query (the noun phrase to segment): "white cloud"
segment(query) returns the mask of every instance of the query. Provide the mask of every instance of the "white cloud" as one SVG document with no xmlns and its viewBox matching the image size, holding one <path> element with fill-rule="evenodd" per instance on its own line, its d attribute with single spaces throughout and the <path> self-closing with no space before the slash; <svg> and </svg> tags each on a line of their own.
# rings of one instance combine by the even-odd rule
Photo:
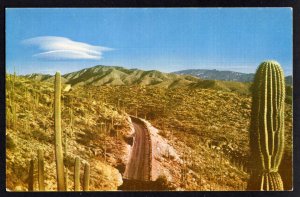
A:
<svg viewBox="0 0 300 197">
<path fill-rule="evenodd" d="M 33 46 L 37 46 L 41 52 L 33 55 L 35 57 L 47 59 L 52 60 L 61 60 L 76 59 L 80 59 L 97 60 L 101 59 L 104 51 L 109 51 L 113 49 L 105 47 L 92 45 L 86 43 L 74 41 L 70 39 L 65 37 L 47 36 L 41 36 L 43 37 L 38 37 L 27 39 L 22 41 L 23 44 Z"/>
</svg>

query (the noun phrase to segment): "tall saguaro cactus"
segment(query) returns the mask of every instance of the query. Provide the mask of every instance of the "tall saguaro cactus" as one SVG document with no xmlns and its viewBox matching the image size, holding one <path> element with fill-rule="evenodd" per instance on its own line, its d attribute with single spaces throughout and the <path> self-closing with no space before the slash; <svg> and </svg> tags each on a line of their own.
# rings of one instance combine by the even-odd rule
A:
<svg viewBox="0 0 300 197">
<path fill-rule="evenodd" d="M 55 153 L 56 159 L 57 179 L 57 188 L 60 192 L 61 191 L 65 190 L 64 175 L 64 169 L 63 156 L 62 141 L 61 122 L 61 76 L 60 72 L 56 72 L 55 77 L 55 96 L 54 101 L 55 105 L 54 114 L 55 124 L 54 122 L 55 128 Z"/>
<path fill-rule="evenodd" d="M 43 150 L 39 149 L 41 150 L 38 150 L 38 177 L 39 191 L 45 191 L 44 178 L 44 154 Z"/>
<path fill-rule="evenodd" d="M 252 110 L 251 114 L 250 137 L 250 146 L 252 167 L 254 172 L 251 176 L 249 181 L 248 188 L 250 190 L 283 190 L 283 183 L 280 174 L 277 172 L 282 158 L 284 147 L 284 113 L 285 91 L 285 86 L 284 75 L 280 65 L 274 61 L 268 61 L 260 64 L 256 73 L 253 85 Z"/>
</svg>

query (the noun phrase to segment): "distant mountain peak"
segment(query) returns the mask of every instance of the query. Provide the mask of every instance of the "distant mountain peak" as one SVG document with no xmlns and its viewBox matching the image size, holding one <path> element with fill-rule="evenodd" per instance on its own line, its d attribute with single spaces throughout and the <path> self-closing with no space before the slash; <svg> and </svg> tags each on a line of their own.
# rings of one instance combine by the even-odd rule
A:
<svg viewBox="0 0 300 197">
<path fill-rule="evenodd" d="M 185 69 L 187 70 L 182 70 L 174 72 L 172 72 L 177 74 L 184 75 L 189 75 L 197 77 L 201 79 L 216 80 L 230 81 L 247 82 L 252 82 L 254 78 L 254 73 L 244 73 L 232 71 L 222 71 L 214 69 Z M 293 84 L 292 83 L 292 76 L 287 76 L 286 79 L 286 83 L 289 85 Z"/>
</svg>

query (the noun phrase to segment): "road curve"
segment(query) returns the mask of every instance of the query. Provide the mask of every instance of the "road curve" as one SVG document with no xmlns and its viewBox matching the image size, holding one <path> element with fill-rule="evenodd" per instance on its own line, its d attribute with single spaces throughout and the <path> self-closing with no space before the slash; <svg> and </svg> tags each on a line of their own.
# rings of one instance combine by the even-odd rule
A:
<svg viewBox="0 0 300 197">
<path fill-rule="evenodd" d="M 134 135 L 133 145 L 130 157 L 130 159 L 126 167 L 123 177 L 125 179 L 131 180 L 150 181 L 151 179 L 151 162 L 152 156 L 150 134 L 145 125 L 141 120 L 137 118 L 131 117 L 131 118 L 135 132 Z"/>
</svg>

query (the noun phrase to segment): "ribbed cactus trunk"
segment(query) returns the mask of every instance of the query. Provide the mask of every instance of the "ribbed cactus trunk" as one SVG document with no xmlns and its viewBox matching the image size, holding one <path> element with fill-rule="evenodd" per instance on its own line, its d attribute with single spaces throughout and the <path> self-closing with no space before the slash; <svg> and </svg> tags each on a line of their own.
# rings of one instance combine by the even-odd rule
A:
<svg viewBox="0 0 300 197">
<path fill-rule="evenodd" d="M 58 72 L 56 72 L 55 77 L 55 96 L 54 101 L 55 105 L 54 114 L 55 124 L 54 122 L 55 128 L 55 153 L 56 159 L 57 179 L 57 187 L 58 191 L 64 191 L 65 189 L 64 176 L 64 171 L 63 154 L 62 141 L 61 122 L 61 74 Z"/>
<path fill-rule="evenodd" d="M 280 174 L 277 172 L 282 158 L 284 147 L 284 113 L 285 91 L 285 86 L 284 75 L 280 65 L 277 62 L 271 61 L 261 63 L 257 70 L 254 81 L 253 87 L 252 108 L 251 117 L 250 136 L 251 166 L 254 173 L 251 176 L 248 185 L 248 190 L 283 190 L 283 183 Z"/>
<path fill-rule="evenodd" d="M 90 173 L 90 166 L 87 162 L 85 165 L 84 172 L 84 179 L 83 190 L 85 191 L 89 191 L 89 187 Z"/>
<path fill-rule="evenodd" d="M 44 152 L 42 150 L 38 150 L 38 177 L 39 191 L 45 191 L 44 180 Z"/>
<path fill-rule="evenodd" d="M 74 191 L 80 191 L 80 162 L 79 157 L 76 157 L 75 160 L 74 175 Z"/>
</svg>

